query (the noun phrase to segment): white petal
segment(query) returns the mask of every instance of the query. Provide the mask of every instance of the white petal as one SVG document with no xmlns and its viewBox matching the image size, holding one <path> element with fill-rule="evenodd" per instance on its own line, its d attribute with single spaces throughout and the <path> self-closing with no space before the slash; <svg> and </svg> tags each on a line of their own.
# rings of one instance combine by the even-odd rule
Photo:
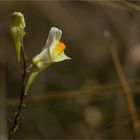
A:
<svg viewBox="0 0 140 140">
<path fill-rule="evenodd" d="M 51 63 L 52 63 L 51 56 L 49 55 L 48 48 L 47 48 L 45 49 L 41 52 L 41 53 L 37 55 L 33 58 L 33 62 L 40 70 L 43 69 Z"/>
<path fill-rule="evenodd" d="M 52 55 L 52 53 L 57 44 L 59 43 L 58 40 L 57 40 L 54 38 L 50 46 L 49 50 L 51 57 Z"/>
<path fill-rule="evenodd" d="M 50 53 L 51 55 L 52 51 L 54 48 L 57 42 L 60 41 L 62 33 L 63 32 L 56 27 L 52 27 L 50 30 L 46 43 L 44 48 L 50 48 Z"/>
<path fill-rule="evenodd" d="M 67 56 L 66 56 L 64 52 L 61 53 L 61 54 L 54 58 L 52 58 L 53 63 L 54 62 L 57 62 L 66 60 L 70 60 L 71 58 Z"/>
</svg>

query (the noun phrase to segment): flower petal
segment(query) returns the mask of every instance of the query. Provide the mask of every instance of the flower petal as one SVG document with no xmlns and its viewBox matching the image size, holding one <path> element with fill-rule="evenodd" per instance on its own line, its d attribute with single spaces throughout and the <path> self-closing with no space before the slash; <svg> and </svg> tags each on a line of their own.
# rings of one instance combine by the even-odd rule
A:
<svg viewBox="0 0 140 140">
<path fill-rule="evenodd" d="M 33 59 L 33 63 L 37 68 L 41 70 L 41 69 L 45 69 L 50 63 L 52 63 L 51 57 L 49 55 L 48 48 L 44 49 L 40 54 L 36 55 Z"/>
<path fill-rule="evenodd" d="M 49 48 L 50 50 L 50 54 L 52 54 L 52 52 L 58 42 L 59 41 L 60 41 L 62 33 L 62 31 L 55 27 L 52 27 L 50 30 L 46 43 L 44 48 Z"/>
<path fill-rule="evenodd" d="M 70 60 L 71 58 L 67 56 L 66 55 L 64 52 L 65 51 L 61 52 L 58 56 L 53 58 L 53 62 L 58 62 L 66 60 Z"/>
<path fill-rule="evenodd" d="M 51 56 L 53 57 L 57 57 L 59 54 L 63 52 L 65 48 L 65 44 L 62 42 L 58 42 L 55 46 L 55 47 L 52 52 Z"/>
</svg>

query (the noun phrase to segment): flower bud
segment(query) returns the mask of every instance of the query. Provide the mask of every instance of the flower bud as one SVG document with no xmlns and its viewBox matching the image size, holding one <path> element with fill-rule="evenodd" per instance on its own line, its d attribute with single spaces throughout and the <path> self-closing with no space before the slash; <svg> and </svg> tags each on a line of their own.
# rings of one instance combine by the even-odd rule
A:
<svg viewBox="0 0 140 140">
<path fill-rule="evenodd" d="M 23 14 L 19 12 L 14 12 L 12 15 L 11 23 L 10 26 L 10 30 L 12 37 L 13 38 L 16 49 L 18 61 L 20 61 L 21 46 L 21 44 L 23 40 L 23 38 L 25 34 L 24 27 L 25 29 L 25 22 Z"/>
</svg>

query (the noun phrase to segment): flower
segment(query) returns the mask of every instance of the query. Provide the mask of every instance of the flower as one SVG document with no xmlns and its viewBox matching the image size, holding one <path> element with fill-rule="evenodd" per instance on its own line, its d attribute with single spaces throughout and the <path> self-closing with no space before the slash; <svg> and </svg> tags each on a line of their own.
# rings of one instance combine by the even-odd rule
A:
<svg viewBox="0 0 140 140">
<path fill-rule="evenodd" d="M 63 61 L 67 59 L 72 59 L 67 56 L 66 56 L 64 52 L 65 48 L 65 44 L 64 43 L 60 41 L 62 33 L 62 31 L 55 27 L 52 27 L 50 30 L 48 38 L 46 42 L 46 44 L 44 48 L 42 49 L 41 53 L 37 55 L 33 58 L 33 61 L 34 67 L 35 65 L 38 70 L 43 70 L 49 65 L 54 62 L 58 62 Z"/>
<path fill-rule="evenodd" d="M 64 52 L 65 48 L 65 44 L 64 43 L 60 41 L 62 33 L 62 31 L 55 27 L 52 27 L 50 30 L 46 43 L 44 47 L 41 52 L 34 57 L 32 61 L 34 68 L 34 69 L 31 75 L 30 75 L 26 85 L 24 95 L 26 96 L 28 93 L 28 91 L 31 85 L 35 78 L 40 72 L 46 68 L 51 64 L 55 62 L 58 62 L 71 59 L 70 57 L 66 56 L 66 54 Z"/>
<path fill-rule="evenodd" d="M 20 62 L 20 58 L 21 46 L 22 41 L 25 34 L 24 27 L 25 29 L 25 24 L 24 15 L 20 12 L 14 12 L 12 15 L 11 23 L 10 26 L 10 30 L 12 37 L 13 38 L 17 53 L 17 57 L 19 62 Z"/>
</svg>

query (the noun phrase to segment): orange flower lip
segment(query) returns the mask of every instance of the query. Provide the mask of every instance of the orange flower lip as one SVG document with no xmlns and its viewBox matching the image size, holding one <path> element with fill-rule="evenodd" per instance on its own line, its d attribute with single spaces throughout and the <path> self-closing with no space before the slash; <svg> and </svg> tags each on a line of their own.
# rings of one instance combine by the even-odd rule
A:
<svg viewBox="0 0 140 140">
<path fill-rule="evenodd" d="M 64 51 L 65 47 L 65 44 L 63 42 L 59 42 L 54 49 L 53 52 L 58 54 Z"/>
</svg>

